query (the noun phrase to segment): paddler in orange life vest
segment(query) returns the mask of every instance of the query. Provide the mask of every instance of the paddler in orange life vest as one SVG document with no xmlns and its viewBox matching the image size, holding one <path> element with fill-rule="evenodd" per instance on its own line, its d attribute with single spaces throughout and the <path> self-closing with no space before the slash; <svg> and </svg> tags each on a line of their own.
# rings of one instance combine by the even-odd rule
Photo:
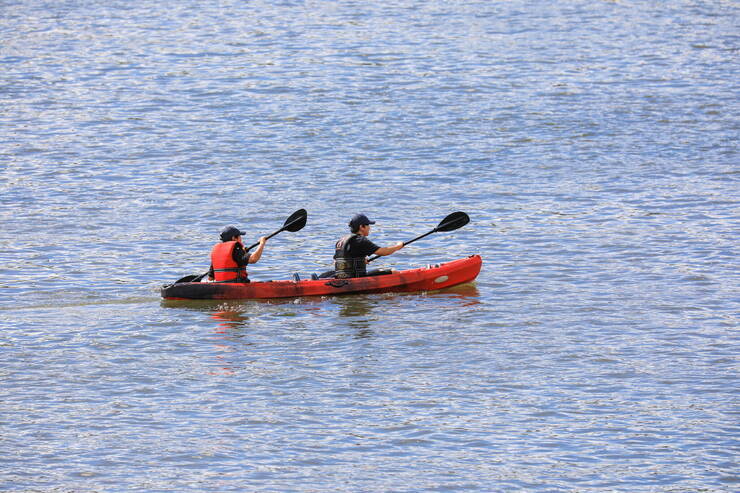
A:
<svg viewBox="0 0 740 493">
<path fill-rule="evenodd" d="M 367 271 L 366 267 L 368 255 L 389 256 L 404 247 L 403 242 L 398 242 L 394 245 L 389 247 L 380 247 L 367 238 L 370 233 L 371 225 L 376 223 L 370 220 L 365 214 L 354 214 L 349 223 L 351 234 L 343 237 L 336 243 L 334 256 L 335 264 L 334 278 L 349 278 L 389 274 L 393 271 L 389 269 L 378 269 Z"/>
<path fill-rule="evenodd" d="M 211 264 L 208 274 L 208 279 L 215 282 L 249 282 L 246 266 L 258 262 L 263 252 L 267 237 L 261 237 L 257 249 L 251 254 L 246 251 L 241 238 L 245 233 L 233 226 L 227 226 L 220 234 L 221 242 L 214 246 L 211 253 Z"/>
</svg>

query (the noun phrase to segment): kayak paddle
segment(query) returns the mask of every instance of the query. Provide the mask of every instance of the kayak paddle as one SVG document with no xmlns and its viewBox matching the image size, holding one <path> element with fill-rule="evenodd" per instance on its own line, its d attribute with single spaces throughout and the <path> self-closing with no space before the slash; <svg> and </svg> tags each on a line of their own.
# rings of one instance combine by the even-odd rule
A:
<svg viewBox="0 0 740 493">
<path fill-rule="evenodd" d="M 297 232 L 305 226 L 307 221 L 307 211 L 304 209 L 299 209 L 285 220 L 283 227 L 266 237 L 268 240 L 283 231 Z M 260 244 L 258 242 L 245 249 L 248 251 Z"/>
<path fill-rule="evenodd" d="M 447 232 L 456 230 L 464 226 L 469 223 L 470 219 L 466 213 L 458 211 L 450 214 L 443 219 L 434 229 L 409 241 L 402 243 L 406 246 L 435 232 Z M 368 259 L 368 263 L 380 257 L 379 254 Z"/>
<path fill-rule="evenodd" d="M 284 223 L 283 227 L 266 237 L 266 239 L 272 238 L 281 232 L 284 231 L 296 232 L 300 230 L 306 225 L 307 219 L 307 211 L 304 209 L 299 209 L 289 216 Z M 192 275 L 186 276 L 174 282 L 176 283 L 199 282 L 208 274 L 208 272 L 198 275 Z M 244 250 L 248 251 L 259 245 L 259 241 Z"/>
</svg>

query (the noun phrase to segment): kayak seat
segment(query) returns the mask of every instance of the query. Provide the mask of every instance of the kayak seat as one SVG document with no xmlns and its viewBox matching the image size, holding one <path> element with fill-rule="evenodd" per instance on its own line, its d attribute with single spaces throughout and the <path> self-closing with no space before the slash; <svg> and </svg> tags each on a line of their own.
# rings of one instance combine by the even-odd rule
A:
<svg viewBox="0 0 740 493">
<path fill-rule="evenodd" d="M 300 277 L 298 273 L 293 273 L 292 275 L 293 279 L 295 282 L 299 282 L 300 281 Z"/>
<path fill-rule="evenodd" d="M 318 280 L 319 278 L 319 276 L 317 274 L 313 273 L 311 275 L 311 279 L 314 280 Z"/>
</svg>

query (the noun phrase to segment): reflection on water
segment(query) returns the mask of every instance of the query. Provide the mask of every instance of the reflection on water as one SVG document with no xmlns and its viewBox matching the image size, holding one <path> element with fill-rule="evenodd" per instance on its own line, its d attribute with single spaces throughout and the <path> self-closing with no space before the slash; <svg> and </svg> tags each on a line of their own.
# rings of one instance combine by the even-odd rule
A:
<svg viewBox="0 0 740 493">
<path fill-rule="evenodd" d="M 214 329 L 215 343 L 214 348 L 215 364 L 208 373 L 212 375 L 231 376 L 237 374 L 238 361 L 243 358 L 245 346 L 250 345 L 245 340 L 244 329 L 249 318 L 242 309 L 228 307 L 212 313 L 211 318 L 219 322 Z"/>
<path fill-rule="evenodd" d="M 242 300 L 161 300 L 160 305 L 165 308 L 175 308 L 213 313 L 228 313 L 243 314 L 249 305 L 301 305 L 316 304 L 321 305 L 329 302 L 341 306 L 341 316 L 366 315 L 375 303 L 373 300 L 391 299 L 398 297 L 417 297 L 421 296 L 451 298 L 458 298 L 469 302 L 465 304 L 475 304 L 480 302 L 480 294 L 476 283 L 472 282 L 431 292 L 399 293 L 386 293 L 379 295 L 350 294 L 334 296 L 322 296 L 295 298 L 285 298 Z"/>
<path fill-rule="evenodd" d="M 383 310 L 390 302 L 417 297 L 448 299 L 458 299 L 462 301 L 461 306 L 469 306 L 480 304 L 480 295 L 475 283 L 469 283 L 442 290 L 426 293 L 391 293 L 364 295 L 353 295 L 339 296 L 332 299 L 332 303 L 340 308 L 338 314 L 342 322 L 349 327 L 357 330 L 356 337 L 368 337 L 373 335 L 371 328 L 384 314 Z"/>
<path fill-rule="evenodd" d="M 365 317 L 370 313 L 374 303 L 371 302 L 367 297 L 361 296 L 353 296 L 351 297 L 343 297 L 337 298 L 336 304 L 340 307 L 339 315 L 343 317 L 356 318 L 361 318 Z"/>
<path fill-rule="evenodd" d="M 325 297 L 286 298 L 263 300 L 161 300 L 161 307 L 208 313 L 211 319 L 219 322 L 215 331 L 232 337 L 240 333 L 243 338 L 251 323 L 259 322 L 260 326 L 264 325 L 263 319 L 275 315 L 299 319 L 312 313 L 336 314 L 337 318 L 336 322 L 353 330 L 356 337 L 369 337 L 374 335 L 371 327 L 384 317 L 384 311 L 390 304 L 404 300 L 423 299 L 455 300 L 462 308 L 481 304 L 480 294 L 476 283 L 469 283 L 437 291 L 420 293 L 406 293 L 360 294 Z M 331 320 L 327 320 L 328 325 L 332 324 Z"/>
<path fill-rule="evenodd" d="M 212 313 L 211 317 L 216 320 L 221 322 L 219 324 L 220 332 L 227 332 L 231 329 L 237 329 L 246 326 L 246 322 L 249 318 L 245 315 L 243 311 L 237 310 L 223 310 Z"/>
<path fill-rule="evenodd" d="M 480 303 L 480 294 L 476 283 L 472 282 L 444 289 L 430 294 L 430 296 L 438 296 L 454 298 L 458 298 L 465 301 L 464 306 L 472 305 Z"/>
<path fill-rule="evenodd" d="M 340 308 L 338 313 L 342 323 L 346 323 L 346 325 L 356 331 L 355 336 L 359 338 L 365 338 L 373 336 L 373 332 L 370 328 L 370 322 L 369 317 L 375 304 L 378 303 L 377 299 L 372 299 L 366 296 L 359 295 L 357 296 L 351 296 L 337 297 L 334 302 Z"/>
<path fill-rule="evenodd" d="M 175 308 L 205 312 L 229 311 L 229 307 L 235 307 L 237 303 L 227 303 L 222 300 L 161 300 L 160 305 L 165 308 Z"/>
</svg>

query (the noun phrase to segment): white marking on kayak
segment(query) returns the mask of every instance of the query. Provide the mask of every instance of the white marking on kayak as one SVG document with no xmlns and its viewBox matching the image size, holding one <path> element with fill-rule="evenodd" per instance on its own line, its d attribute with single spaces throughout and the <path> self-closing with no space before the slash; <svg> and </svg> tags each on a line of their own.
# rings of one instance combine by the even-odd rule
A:
<svg viewBox="0 0 740 493">
<path fill-rule="evenodd" d="M 448 276 L 445 275 L 437 277 L 434 281 L 436 283 L 442 283 L 448 280 L 449 279 Z"/>
</svg>

